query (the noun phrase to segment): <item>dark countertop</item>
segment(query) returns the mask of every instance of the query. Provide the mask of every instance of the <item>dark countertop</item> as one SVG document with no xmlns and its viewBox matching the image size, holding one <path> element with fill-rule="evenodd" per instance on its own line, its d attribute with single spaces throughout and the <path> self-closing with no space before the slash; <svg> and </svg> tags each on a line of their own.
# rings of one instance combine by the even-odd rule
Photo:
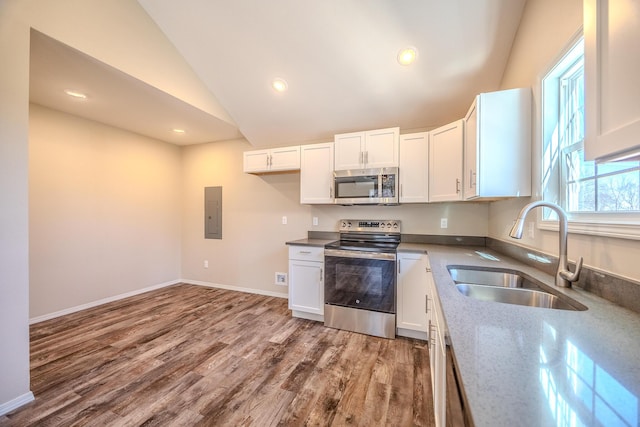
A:
<svg viewBox="0 0 640 427">
<path fill-rule="evenodd" d="M 322 239 L 304 238 L 306 239 L 301 239 L 293 241 L 286 242 L 286 245 L 309 246 L 316 247 L 323 247 L 327 244 L 332 242 L 337 239 Z"/>
</svg>

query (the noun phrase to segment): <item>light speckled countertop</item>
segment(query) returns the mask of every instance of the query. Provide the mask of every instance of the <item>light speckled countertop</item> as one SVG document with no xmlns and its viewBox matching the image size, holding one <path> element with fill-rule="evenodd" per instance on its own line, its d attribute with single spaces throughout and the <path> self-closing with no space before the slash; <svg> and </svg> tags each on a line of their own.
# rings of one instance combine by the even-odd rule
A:
<svg viewBox="0 0 640 427">
<path fill-rule="evenodd" d="M 461 380 L 475 426 L 531 426 L 572 425 L 639 426 L 640 420 L 640 315 L 578 289 L 563 289 L 553 286 L 553 277 L 484 247 L 464 247 L 401 243 L 398 252 L 427 251 Z M 470 265 L 518 270 L 551 286 L 554 291 L 565 294 L 588 307 L 586 311 L 556 310 L 480 301 L 458 293 L 446 267 L 451 265 Z"/>
</svg>

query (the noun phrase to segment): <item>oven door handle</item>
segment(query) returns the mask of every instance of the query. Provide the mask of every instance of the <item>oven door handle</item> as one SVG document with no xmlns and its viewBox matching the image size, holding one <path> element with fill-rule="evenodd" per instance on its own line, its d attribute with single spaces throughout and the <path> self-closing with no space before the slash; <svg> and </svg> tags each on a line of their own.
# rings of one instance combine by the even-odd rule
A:
<svg viewBox="0 0 640 427">
<path fill-rule="evenodd" d="M 396 261 L 396 253 L 363 252 L 359 251 L 333 249 L 325 249 L 324 253 L 325 257 L 336 257 L 349 258 L 368 259 L 381 260 Z"/>
</svg>

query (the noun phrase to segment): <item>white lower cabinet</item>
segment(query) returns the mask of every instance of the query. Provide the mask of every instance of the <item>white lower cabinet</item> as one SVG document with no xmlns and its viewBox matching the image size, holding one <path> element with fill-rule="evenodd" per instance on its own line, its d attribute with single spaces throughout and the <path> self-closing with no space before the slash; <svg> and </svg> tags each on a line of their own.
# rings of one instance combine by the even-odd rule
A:
<svg viewBox="0 0 640 427">
<path fill-rule="evenodd" d="M 314 320 L 322 321 L 324 312 L 324 247 L 317 247 L 290 245 L 289 250 L 289 307 L 292 311 L 293 316 Z"/>
<path fill-rule="evenodd" d="M 396 326 L 398 335 L 427 340 L 428 320 L 426 311 L 428 282 L 432 280 L 427 255 L 422 253 L 398 253 L 397 264 L 397 315 Z"/>
</svg>

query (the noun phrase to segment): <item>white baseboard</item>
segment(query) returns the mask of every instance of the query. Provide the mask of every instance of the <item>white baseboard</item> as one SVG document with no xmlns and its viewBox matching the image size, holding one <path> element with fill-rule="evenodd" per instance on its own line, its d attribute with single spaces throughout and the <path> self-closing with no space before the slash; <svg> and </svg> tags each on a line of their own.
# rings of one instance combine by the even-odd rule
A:
<svg viewBox="0 0 640 427">
<path fill-rule="evenodd" d="M 30 390 L 29 392 L 15 398 L 7 402 L 0 404 L 0 416 L 4 415 L 32 401 L 35 399 L 33 394 Z"/>
<path fill-rule="evenodd" d="M 102 299 L 88 303 L 72 307 L 62 310 L 36 317 L 30 319 L 29 324 L 33 324 L 58 317 L 86 309 L 91 308 L 107 303 L 133 296 L 150 291 L 158 289 L 176 284 L 181 283 L 181 280 L 175 280 L 155 285 L 129 292 Z"/>
<path fill-rule="evenodd" d="M 280 293 L 250 288 L 240 287 L 186 279 L 180 279 L 159 284 L 140 289 L 91 302 L 44 315 L 35 317 L 30 319 L 29 324 L 33 324 L 65 315 L 104 304 L 165 287 L 180 283 L 187 283 L 196 285 L 223 289 L 262 295 L 283 298 L 288 298 L 288 293 Z"/>
<path fill-rule="evenodd" d="M 185 283 L 208 287 L 217 288 L 248 293 L 281 298 L 288 298 L 288 293 L 281 293 L 263 290 L 251 288 L 233 286 L 214 283 L 187 279 L 183 279 L 179 282 Z"/>
</svg>

